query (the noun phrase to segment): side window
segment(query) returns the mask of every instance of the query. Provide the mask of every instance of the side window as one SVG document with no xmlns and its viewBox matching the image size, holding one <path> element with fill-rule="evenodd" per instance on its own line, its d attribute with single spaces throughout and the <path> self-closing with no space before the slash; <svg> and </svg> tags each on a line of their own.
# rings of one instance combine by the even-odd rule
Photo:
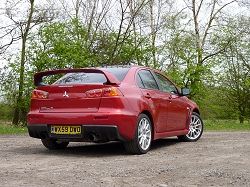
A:
<svg viewBox="0 0 250 187">
<path fill-rule="evenodd" d="M 137 83 L 139 87 L 150 89 L 159 90 L 158 86 L 155 79 L 150 71 L 146 70 L 141 70 L 138 72 L 137 79 Z"/>
<path fill-rule="evenodd" d="M 157 77 L 158 78 L 160 83 L 162 87 L 162 89 L 165 93 L 166 92 L 173 94 L 178 94 L 177 88 L 171 83 L 173 82 L 171 82 L 165 77 L 158 73 L 155 73 Z"/>
</svg>

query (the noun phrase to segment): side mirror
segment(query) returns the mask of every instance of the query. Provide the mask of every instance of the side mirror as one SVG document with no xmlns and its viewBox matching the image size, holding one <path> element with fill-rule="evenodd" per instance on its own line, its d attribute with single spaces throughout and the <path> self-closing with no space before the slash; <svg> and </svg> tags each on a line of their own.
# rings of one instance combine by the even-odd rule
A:
<svg viewBox="0 0 250 187">
<path fill-rule="evenodd" d="M 184 96 L 189 95 L 191 92 L 189 88 L 182 88 L 181 91 L 181 95 Z"/>
</svg>

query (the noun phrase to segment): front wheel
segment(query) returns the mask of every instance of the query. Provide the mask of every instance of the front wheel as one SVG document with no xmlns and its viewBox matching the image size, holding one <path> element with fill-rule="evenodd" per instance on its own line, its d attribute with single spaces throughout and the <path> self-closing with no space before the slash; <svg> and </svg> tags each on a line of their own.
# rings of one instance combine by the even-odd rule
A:
<svg viewBox="0 0 250 187">
<path fill-rule="evenodd" d="M 204 126 L 201 118 L 199 114 L 194 112 L 193 113 L 191 117 L 189 126 L 189 130 L 188 134 L 180 136 L 178 136 L 179 139 L 186 142 L 193 142 L 198 140 L 201 136 L 202 135 Z"/>
<path fill-rule="evenodd" d="M 66 148 L 68 146 L 69 142 L 65 142 L 59 141 L 52 139 L 41 139 L 43 145 L 47 148 L 51 150 L 57 150 Z"/>
<path fill-rule="evenodd" d="M 134 136 L 134 138 L 132 141 L 124 142 L 124 145 L 127 151 L 132 154 L 143 154 L 147 153 L 150 148 L 152 139 L 152 129 L 151 122 L 148 116 L 144 114 L 140 114 L 139 118 L 138 119 Z"/>
</svg>

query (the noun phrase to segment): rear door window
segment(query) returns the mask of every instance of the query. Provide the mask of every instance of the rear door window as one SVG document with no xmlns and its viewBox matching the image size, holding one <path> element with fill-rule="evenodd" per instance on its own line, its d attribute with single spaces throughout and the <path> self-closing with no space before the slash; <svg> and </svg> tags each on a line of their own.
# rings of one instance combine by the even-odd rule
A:
<svg viewBox="0 0 250 187">
<path fill-rule="evenodd" d="M 138 72 L 137 79 L 137 83 L 139 87 L 144 88 L 158 90 L 159 88 L 155 79 L 151 72 L 148 70 L 141 70 Z"/>
</svg>

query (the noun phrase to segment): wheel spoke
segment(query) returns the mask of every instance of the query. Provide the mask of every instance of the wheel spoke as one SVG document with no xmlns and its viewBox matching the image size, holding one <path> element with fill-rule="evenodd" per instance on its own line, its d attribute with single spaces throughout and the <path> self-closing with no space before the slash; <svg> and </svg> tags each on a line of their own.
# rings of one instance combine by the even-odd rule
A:
<svg viewBox="0 0 250 187">
<path fill-rule="evenodd" d="M 138 139 L 141 139 L 142 138 L 142 134 L 140 132 L 138 135 Z"/>
<path fill-rule="evenodd" d="M 143 139 L 142 149 L 143 148 L 144 150 L 147 145 L 146 139 Z"/>
<path fill-rule="evenodd" d="M 143 140 L 142 136 L 139 140 L 139 144 L 142 145 L 143 144 Z"/>
</svg>

